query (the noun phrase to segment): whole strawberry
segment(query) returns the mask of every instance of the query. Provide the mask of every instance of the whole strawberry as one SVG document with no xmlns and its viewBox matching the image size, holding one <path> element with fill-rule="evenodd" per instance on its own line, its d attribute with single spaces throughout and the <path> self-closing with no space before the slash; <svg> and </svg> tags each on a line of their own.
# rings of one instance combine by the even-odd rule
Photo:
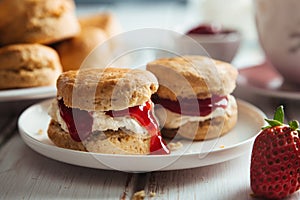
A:
<svg viewBox="0 0 300 200">
<path fill-rule="evenodd" d="M 281 199 L 298 190 L 300 186 L 300 139 L 299 141 L 300 132 L 298 128 L 299 124 L 297 121 L 292 121 L 288 123 L 289 125 L 283 124 L 284 116 L 283 107 L 279 106 L 276 111 L 273 119 L 266 119 L 269 125 L 263 128 L 262 130 L 255 140 L 252 151 L 250 173 L 251 187 L 255 196 L 270 199 Z"/>
</svg>

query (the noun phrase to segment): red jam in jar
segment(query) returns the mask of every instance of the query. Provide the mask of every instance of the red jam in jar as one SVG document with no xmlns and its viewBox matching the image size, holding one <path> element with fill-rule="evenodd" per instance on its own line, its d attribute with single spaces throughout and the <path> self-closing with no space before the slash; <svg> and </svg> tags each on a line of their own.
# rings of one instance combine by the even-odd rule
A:
<svg viewBox="0 0 300 200">
<path fill-rule="evenodd" d="M 220 26 L 209 24 L 201 24 L 196 27 L 188 31 L 186 34 L 199 34 L 210 35 L 223 34 L 227 34 L 235 32 L 234 30 L 224 29 Z"/>
</svg>

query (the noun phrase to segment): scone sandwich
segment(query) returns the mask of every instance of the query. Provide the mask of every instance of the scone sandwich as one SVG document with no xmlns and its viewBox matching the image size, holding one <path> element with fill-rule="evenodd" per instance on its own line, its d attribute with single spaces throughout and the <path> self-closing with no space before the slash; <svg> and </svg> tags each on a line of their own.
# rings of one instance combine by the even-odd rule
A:
<svg viewBox="0 0 300 200">
<path fill-rule="evenodd" d="M 158 85 L 157 80 L 153 74 L 145 70 L 118 68 L 89 68 L 76 71 L 70 71 L 62 73 L 57 81 L 57 99 L 55 99 L 49 109 L 49 113 L 52 118 L 48 128 L 48 136 L 57 146 L 76 150 L 113 154 L 168 154 L 169 152 L 160 134 L 159 128 L 153 113 L 153 104 L 151 101 L 151 95 L 157 91 Z"/>
<path fill-rule="evenodd" d="M 160 123 L 163 127 L 161 131 L 164 136 L 172 138 L 177 135 L 186 138 L 194 140 L 204 140 L 218 137 L 228 132 L 233 128 L 237 121 L 237 106 L 235 98 L 231 94 L 236 86 L 237 70 L 227 63 L 200 56 L 186 56 L 184 57 L 164 58 L 156 60 L 147 64 L 147 69 L 157 77 L 159 84 L 159 89 L 152 99 L 155 104 L 156 115 Z"/>
</svg>

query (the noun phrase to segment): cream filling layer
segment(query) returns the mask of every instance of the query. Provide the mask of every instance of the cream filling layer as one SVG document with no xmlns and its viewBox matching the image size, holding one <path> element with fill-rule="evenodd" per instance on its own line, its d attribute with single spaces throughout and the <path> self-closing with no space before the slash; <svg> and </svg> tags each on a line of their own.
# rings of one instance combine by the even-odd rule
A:
<svg viewBox="0 0 300 200">
<path fill-rule="evenodd" d="M 235 109 L 236 105 L 236 101 L 234 97 L 232 95 L 228 95 L 228 105 L 225 109 L 221 108 L 217 108 L 212 112 L 208 115 L 204 116 L 191 116 L 183 115 L 176 113 L 173 112 L 161 106 L 156 106 L 155 109 L 155 113 L 160 125 L 165 128 L 172 129 L 176 129 L 189 122 L 200 122 L 220 116 L 224 116 L 226 114 L 230 115 L 232 114 L 232 110 Z"/>
<path fill-rule="evenodd" d="M 92 131 L 104 131 L 111 130 L 116 131 L 119 129 L 127 130 L 137 134 L 148 134 L 148 131 L 143 127 L 134 119 L 130 117 L 112 117 L 108 115 L 105 114 L 105 112 L 99 111 L 95 111 L 91 112 L 93 119 Z M 57 100 L 54 100 L 51 104 L 49 108 L 48 113 L 51 117 L 54 120 L 59 123 L 61 127 L 64 131 L 69 132 L 67 126 L 65 122 L 62 118 L 59 110 Z"/>
</svg>

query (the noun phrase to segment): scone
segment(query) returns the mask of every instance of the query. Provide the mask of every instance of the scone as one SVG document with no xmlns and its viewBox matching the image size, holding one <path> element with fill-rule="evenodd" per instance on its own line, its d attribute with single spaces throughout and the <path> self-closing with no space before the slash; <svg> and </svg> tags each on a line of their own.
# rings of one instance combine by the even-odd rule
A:
<svg viewBox="0 0 300 200">
<path fill-rule="evenodd" d="M 57 51 L 60 57 L 60 58 L 63 68 L 64 71 L 72 70 L 76 70 L 80 68 L 81 65 L 84 60 L 92 51 L 95 48 L 102 43 L 107 39 L 107 37 L 104 31 L 99 28 L 93 27 L 83 27 L 81 32 L 77 35 L 67 40 L 65 40 L 55 45 L 54 47 Z"/>
<path fill-rule="evenodd" d="M 52 102 L 49 112 L 52 119 L 48 129 L 48 136 L 57 146 L 76 150 L 113 154 L 166 154 L 170 152 L 165 145 L 160 134 L 158 125 L 153 115 L 153 104 L 150 99 L 152 94 L 157 90 L 158 86 L 157 80 L 153 74 L 144 70 L 117 68 L 108 68 L 104 69 L 96 68 L 90 68 L 77 71 L 70 71 L 62 73 L 57 81 L 57 99 Z"/>
<path fill-rule="evenodd" d="M 157 77 L 159 84 L 159 88 L 156 94 L 152 98 L 156 108 L 156 114 L 160 123 L 163 127 L 162 132 L 163 136 L 172 138 L 178 134 L 183 137 L 194 140 L 204 140 L 218 137 L 226 133 L 233 128 L 237 121 L 237 105 L 234 97 L 230 95 L 236 86 L 237 70 L 227 63 L 200 56 L 187 56 L 183 57 L 165 58 L 156 60 L 147 64 L 147 69 Z"/>
<path fill-rule="evenodd" d="M 100 13 L 83 16 L 80 16 L 79 18 L 79 22 L 82 28 L 91 26 L 93 27 L 97 27 L 103 30 L 106 34 L 108 38 L 120 33 L 122 29 L 120 24 L 117 19 L 114 15 L 108 12 L 104 12 L 106 13 Z"/>
<path fill-rule="evenodd" d="M 14 44 L 19 43 L 33 43 L 50 44 L 76 35 L 80 30 L 80 26 L 75 13 L 75 5 L 73 0 L 24 0 L 20 1 L 16 0 L 0 0 L 0 15 L 1 19 L 0 26 L 0 45 Z"/>
<path fill-rule="evenodd" d="M 121 40 L 117 37 L 112 39 L 111 38 L 122 32 L 122 28 L 116 16 L 109 12 L 102 12 L 104 13 L 99 13 L 81 16 L 78 19 L 83 30 L 87 27 L 95 27 L 99 28 L 104 31 L 108 39 L 102 46 L 100 44 L 100 48 L 96 50 L 99 51 L 100 49 L 102 59 L 97 59 L 97 56 L 92 56 L 87 59 L 87 63 L 94 65 L 94 63 L 100 62 L 100 65 L 106 66 L 108 61 L 112 61 L 111 56 L 116 54 L 115 53 L 120 49 L 120 46 L 124 45 Z M 113 65 L 119 66 L 122 66 L 127 64 L 127 60 L 123 58 L 118 58 L 118 62 Z"/>
<path fill-rule="evenodd" d="M 62 71 L 62 67 L 60 63 L 58 55 L 55 50 L 49 47 L 43 45 L 37 44 L 20 44 L 16 45 L 10 45 L 0 48 L 0 89 L 5 89 L 20 88 L 42 86 L 52 85 L 54 86 L 59 75 Z"/>
</svg>

